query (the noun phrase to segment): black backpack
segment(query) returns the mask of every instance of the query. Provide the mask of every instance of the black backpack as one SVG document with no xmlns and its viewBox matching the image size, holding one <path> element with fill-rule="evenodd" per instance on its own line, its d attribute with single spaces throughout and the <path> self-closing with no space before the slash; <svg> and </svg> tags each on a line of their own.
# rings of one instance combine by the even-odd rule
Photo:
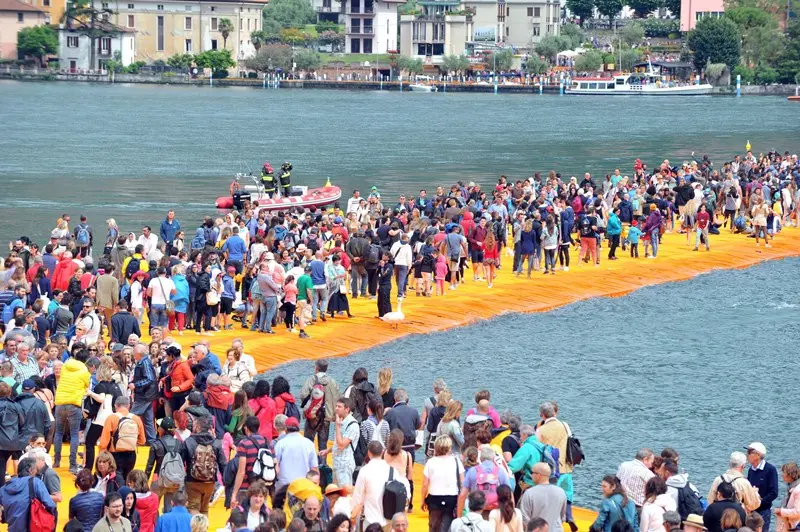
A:
<svg viewBox="0 0 800 532">
<path fill-rule="evenodd" d="M 125 272 L 125 279 L 131 279 L 135 273 L 140 270 L 140 259 L 132 257 L 127 266 Z"/>
<path fill-rule="evenodd" d="M 354 458 L 356 466 L 362 466 L 367 456 L 367 450 L 368 442 L 364 438 L 361 432 L 359 423 L 356 421 L 352 421 L 346 428 L 346 429 L 354 424 L 359 426 L 359 435 L 356 442 L 351 442 L 352 449 L 354 454 Z"/>
<path fill-rule="evenodd" d="M 381 258 L 382 253 L 382 249 L 380 245 L 376 244 L 370 244 L 366 260 L 367 263 L 372 264 L 378 264 Z"/>
<path fill-rule="evenodd" d="M 405 511 L 407 499 L 407 493 L 404 484 L 398 480 L 394 480 L 394 468 L 390 466 L 390 471 L 388 480 L 385 485 L 382 500 L 383 512 L 384 518 L 391 519 L 396 513 Z"/>
<path fill-rule="evenodd" d="M 686 520 L 690 514 L 702 515 L 704 510 L 700 498 L 691 487 L 688 481 L 683 487 L 677 489 L 678 494 L 677 509 L 682 521 Z"/>
<path fill-rule="evenodd" d="M 594 237 L 594 232 L 592 228 L 592 224 L 590 219 L 588 216 L 584 216 L 581 223 L 580 233 L 581 237 Z"/>
</svg>

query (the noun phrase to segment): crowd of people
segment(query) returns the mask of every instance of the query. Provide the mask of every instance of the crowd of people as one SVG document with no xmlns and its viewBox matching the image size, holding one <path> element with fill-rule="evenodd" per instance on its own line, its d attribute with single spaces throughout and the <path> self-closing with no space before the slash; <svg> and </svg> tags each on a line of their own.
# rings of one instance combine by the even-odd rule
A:
<svg viewBox="0 0 800 532">
<path fill-rule="evenodd" d="M 413 508 L 413 465 L 421 455 L 426 458 L 419 508 L 428 512 L 431 532 L 463 529 L 501 532 L 540 531 L 566 523 L 572 528 L 573 467 L 580 463 L 580 447 L 552 401 L 540 406 L 541 419 L 524 424 L 515 415 L 497 413 L 484 389 L 467 411 L 439 379 L 420 410 L 410 406 L 407 391 L 393 387 L 391 369 L 381 370 L 376 387 L 360 367 L 342 393 L 321 359 L 295 395 L 286 378 L 257 379 L 255 360 L 239 338 L 224 353 L 214 354 L 206 337 L 184 349 L 178 341 L 188 327 L 203 336 L 238 326 L 265 334 L 294 333 L 307 339 L 309 327 L 350 316 L 349 297 L 376 299 L 378 317 L 390 314 L 394 297 L 440 297 L 470 279 L 491 288 L 501 267 L 518 274 L 569 272 L 571 248 L 579 248 L 579 263 L 599 264 L 602 244 L 613 261 L 620 246 L 635 260 L 642 242 L 645 257 L 656 259 L 662 234 L 675 229 L 686 234 L 686 246 L 710 250 L 712 236 L 723 230 L 749 235 L 768 246 L 783 226 L 796 224 L 800 168 L 794 155 L 773 152 L 756 157 L 750 152 L 716 168 L 707 157 L 674 167 L 666 160 L 651 172 L 638 158 L 629 177 L 617 170 L 597 181 L 589 174 L 564 180 L 555 172 L 512 182 L 503 175 L 489 192 L 471 182 L 386 202 L 375 186 L 364 196 L 356 189 L 344 208 L 270 213 L 253 204 L 217 220 L 206 218 L 189 241 L 172 209 L 155 232 L 143 225 L 141 236 L 121 233 L 113 218 L 100 238 L 84 216 L 71 230 L 69 215 L 62 215 L 43 248 L 23 236 L 10 244 L 0 296 L 3 349 L 0 353 L 0 472 L 2 517 L 12 532 L 29 529 L 33 498 L 52 514 L 61 498 L 59 475 L 63 443 L 69 442 L 69 470 L 80 493 L 70 501 L 70 524 L 77 530 L 183 530 L 202 525 L 212 505 L 224 497 L 231 529 L 347 532 L 354 526 L 403 530 Z M 679 455 L 668 448 L 658 458 L 646 449 L 603 480 L 604 501 L 593 529 L 609 532 L 705 527 L 710 532 L 748 527 L 767 530 L 777 492 L 777 470 L 765 461 L 764 445 L 753 442 L 746 454 L 731 454 L 731 469 L 714 481 L 706 507 L 679 467 Z M 800 517 L 793 491 L 800 476 L 794 463 L 780 470 L 791 489 L 775 515 L 779 528 L 794 529 Z M 147 452 L 147 466 L 137 469 L 137 454 Z"/>
</svg>

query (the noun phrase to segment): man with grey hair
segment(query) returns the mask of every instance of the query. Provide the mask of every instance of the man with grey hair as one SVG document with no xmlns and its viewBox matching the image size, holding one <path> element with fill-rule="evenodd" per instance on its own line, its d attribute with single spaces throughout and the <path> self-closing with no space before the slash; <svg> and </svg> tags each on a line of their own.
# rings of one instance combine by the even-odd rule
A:
<svg viewBox="0 0 800 532">
<path fill-rule="evenodd" d="M 507 463 L 511 461 L 513 457 L 519 449 L 521 444 L 520 428 L 521 424 L 521 418 L 512 412 L 506 411 L 501 414 L 501 424 L 507 426 L 510 433 L 502 440 L 501 445 L 504 459 Z"/>
<path fill-rule="evenodd" d="M 130 399 L 124 396 L 119 396 L 114 400 L 115 412 L 106 418 L 98 445 L 100 451 L 110 451 L 117 465 L 117 474 L 123 479 L 127 478 L 127 474 L 135 467 L 137 446 L 145 445 L 145 431 L 141 419 L 136 415 L 129 412 Z"/>
<path fill-rule="evenodd" d="M 34 498 L 39 499 L 51 514 L 56 514 L 56 504 L 52 499 L 42 481 L 37 478 L 37 461 L 31 457 L 20 460 L 17 469 L 17 476 L 14 477 L 0 489 L 0 505 L 3 509 L 2 513 L 3 521 L 8 523 L 8 532 L 29 532 L 29 526 L 30 510 L 32 503 L 29 493 L 29 482 L 32 478 L 32 489 Z"/>
<path fill-rule="evenodd" d="M 521 490 L 523 491 L 533 486 L 534 482 L 531 472 L 534 465 L 543 461 L 544 446 L 536 438 L 535 430 L 533 426 L 526 424 L 520 427 L 520 437 L 522 444 L 516 454 L 508 465 L 510 470 L 514 473 L 521 473 L 522 477 L 519 482 Z"/>
<path fill-rule="evenodd" d="M 549 529 L 555 531 L 562 531 L 562 524 L 566 516 L 567 501 L 565 492 L 559 487 L 550 483 L 551 468 L 547 463 L 539 462 L 532 467 L 532 478 L 534 482 L 534 486 L 525 491 L 520 501 L 519 507 L 523 518 L 523 525 L 527 526 L 530 521 L 538 517 L 545 519 L 548 523 Z"/>
<path fill-rule="evenodd" d="M 716 477 L 712 483 L 707 500 L 712 502 L 717 500 L 717 490 L 722 481 L 732 485 L 736 495 L 734 499 L 744 507 L 746 513 L 754 511 L 761 505 L 761 498 L 758 492 L 744 476 L 743 471 L 748 458 L 741 451 L 734 451 L 729 458 L 729 468 L 724 474 Z"/>
<path fill-rule="evenodd" d="M 391 528 L 392 532 L 407 532 L 409 525 L 408 519 L 405 513 L 399 512 L 394 514 L 391 520 Z"/>
<path fill-rule="evenodd" d="M 479 449 L 479 462 L 476 466 L 471 468 L 465 473 L 462 488 L 458 498 L 457 515 L 462 515 L 466 500 L 470 492 L 474 490 L 483 490 L 486 495 L 496 495 L 497 488 L 503 484 L 511 487 L 512 483 L 505 469 L 499 467 L 495 461 L 495 452 L 490 445 L 481 445 Z M 483 511 L 483 518 L 488 520 L 489 511 L 497 508 L 496 496 L 493 501 L 488 501 Z"/>
<path fill-rule="evenodd" d="M 129 385 L 129 389 L 134 392 L 131 411 L 140 417 L 145 431 L 147 444 L 149 445 L 156 440 L 153 405 L 154 401 L 158 399 L 158 381 L 155 369 L 149 355 L 149 347 L 143 343 L 138 343 L 134 348 L 134 358 L 135 362 L 133 378 Z"/>
<path fill-rule="evenodd" d="M 652 450 L 644 448 L 637 451 L 634 460 L 623 462 L 618 468 L 616 475 L 628 496 L 635 504 L 638 512 L 640 513 L 645 500 L 645 486 L 648 480 L 656 475 L 650 469 L 653 463 L 654 457 Z"/>
<path fill-rule="evenodd" d="M 61 503 L 63 499 L 61 491 L 61 483 L 60 478 L 56 472 L 46 464 L 49 458 L 48 453 L 42 448 L 33 448 L 28 455 L 36 460 L 37 470 L 37 477 L 44 483 L 47 490 L 54 502 Z"/>
<path fill-rule="evenodd" d="M 679 513 L 675 511 L 666 511 L 663 516 L 663 524 L 665 532 L 681 532 L 681 517 Z"/>
<path fill-rule="evenodd" d="M 235 349 L 240 353 L 240 361 L 244 362 L 250 372 L 251 375 L 256 375 L 257 373 L 254 357 L 244 352 L 244 346 L 242 338 L 235 338 L 232 342 L 231 346 Z"/>
<path fill-rule="evenodd" d="M 567 506 L 566 521 L 569 525 L 572 532 L 577 532 L 578 528 L 573 518 L 572 511 L 572 502 L 574 498 L 573 465 L 567 459 L 568 440 L 571 435 L 571 431 L 568 425 L 556 417 L 558 412 L 557 404 L 548 400 L 540 405 L 539 410 L 542 422 L 536 432 L 538 440 L 545 445 L 549 445 L 559 450 L 559 470 L 560 474 L 557 485 L 563 489 L 567 497 Z"/>
</svg>

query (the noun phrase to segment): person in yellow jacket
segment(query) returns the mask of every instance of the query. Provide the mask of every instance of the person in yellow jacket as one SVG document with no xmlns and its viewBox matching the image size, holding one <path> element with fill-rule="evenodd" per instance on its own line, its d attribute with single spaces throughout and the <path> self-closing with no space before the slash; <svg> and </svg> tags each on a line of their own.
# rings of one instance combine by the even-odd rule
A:
<svg viewBox="0 0 800 532">
<path fill-rule="evenodd" d="M 128 266 L 132 260 L 137 260 L 139 263 L 139 271 L 147 273 L 149 270 L 149 264 L 147 259 L 143 255 L 144 247 L 141 245 L 137 245 L 134 254 L 131 256 L 126 258 L 123 262 L 121 270 L 119 274 L 121 279 L 130 281 L 130 279 L 135 272 L 131 272 L 131 276 L 127 275 Z"/>
<path fill-rule="evenodd" d="M 82 402 L 90 387 L 90 374 L 85 364 L 88 358 L 88 351 L 81 350 L 63 364 L 60 380 L 55 395 L 55 418 L 54 455 L 53 468 L 59 467 L 61 456 L 61 450 L 64 432 L 68 428 L 70 432 L 70 472 L 76 475 L 80 468 L 77 463 L 77 453 L 80 440 L 79 435 L 82 416 Z"/>
<path fill-rule="evenodd" d="M 306 476 L 294 480 L 287 486 L 284 506 L 284 510 L 286 514 L 287 522 L 291 522 L 296 512 L 302 508 L 307 498 L 312 497 L 316 497 L 320 502 L 324 501 L 320 484 L 320 473 L 316 470 L 310 470 Z"/>
</svg>

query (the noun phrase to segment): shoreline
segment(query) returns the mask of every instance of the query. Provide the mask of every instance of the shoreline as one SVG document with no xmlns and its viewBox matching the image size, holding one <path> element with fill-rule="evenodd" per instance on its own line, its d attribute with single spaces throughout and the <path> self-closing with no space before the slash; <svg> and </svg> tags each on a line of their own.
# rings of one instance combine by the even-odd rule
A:
<svg viewBox="0 0 800 532">
<path fill-rule="evenodd" d="M 506 265 L 499 271 L 492 290 L 482 282 L 468 282 L 443 296 L 416 297 L 410 289 L 402 307 L 407 319 L 396 329 L 376 318 L 376 301 L 362 298 L 349 298 L 354 318 L 338 317 L 308 328 L 310 339 L 304 341 L 280 327 L 277 335 L 265 335 L 241 329 L 237 323 L 234 330 L 215 333 L 213 337 L 200 337 L 192 332 L 176 338 L 182 345 L 198 339 L 208 338 L 214 352 L 224 352 L 234 338 L 242 338 L 247 352 L 254 356 L 259 373 L 270 371 L 288 362 L 343 357 L 353 353 L 385 344 L 410 335 L 444 331 L 511 313 L 545 312 L 580 301 L 597 297 L 622 297 L 644 287 L 665 283 L 689 280 L 698 275 L 721 269 L 743 269 L 766 261 L 800 256 L 800 231 L 796 228 L 784 228 L 771 248 L 755 247 L 755 241 L 744 235 L 729 235 L 723 227 L 721 235 L 711 235 L 711 252 L 693 251 L 686 243 L 686 236 L 671 232 L 664 235 L 657 260 L 633 259 L 620 250 L 617 261 L 606 260 L 607 248 L 603 248 L 599 268 L 582 263 L 578 266 L 577 254 L 573 251 L 570 271 L 548 276 L 534 271 L 531 278 L 511 276 L 510 268 L 511 257 L 502 256 Z M 396 295 L 393 291 L 392 299 L 393 309 L 397 308 Z"/>
<path fill-rule="evenodd" d="M 212 80 L 206 79 L 192 79 L 184 75 L 163 76 L 159 75 L 125 74 L 69 74 L 35 69 L 19 71 L 20 70 L 0 69 L 0 80 L 36 82 L 70 82 L 111 84 L 135 84 L 207 87 L 211 88 L 242 87 L 265 90 L 274 88 L 265 85 L 263 79 L 225 78 Z M 279 89 L 310 89 L 321 90 L 410 92 L 407 81 L 402 82 L 314 80 L 282 80 L 279 85 Z M 506 85 L 500 84 L 496 86 L 497 93 L 509 94 L 550 95 L 560 95 L 560 85 Z M 442 95 L 448 92 L 465 93 L 495 93 L 495 86 L 491 84 L 483 84 L 452 82 L 434 82 Z M 789 96 L 795 94 L 795 85 L 774 85 L 766 86 L 753 85 L 741 87 L 741 94 L 747 96 Z M 714 87 L 711 96 L 736 96 L 736 90 L 734 86 Z"/>
</svg>

